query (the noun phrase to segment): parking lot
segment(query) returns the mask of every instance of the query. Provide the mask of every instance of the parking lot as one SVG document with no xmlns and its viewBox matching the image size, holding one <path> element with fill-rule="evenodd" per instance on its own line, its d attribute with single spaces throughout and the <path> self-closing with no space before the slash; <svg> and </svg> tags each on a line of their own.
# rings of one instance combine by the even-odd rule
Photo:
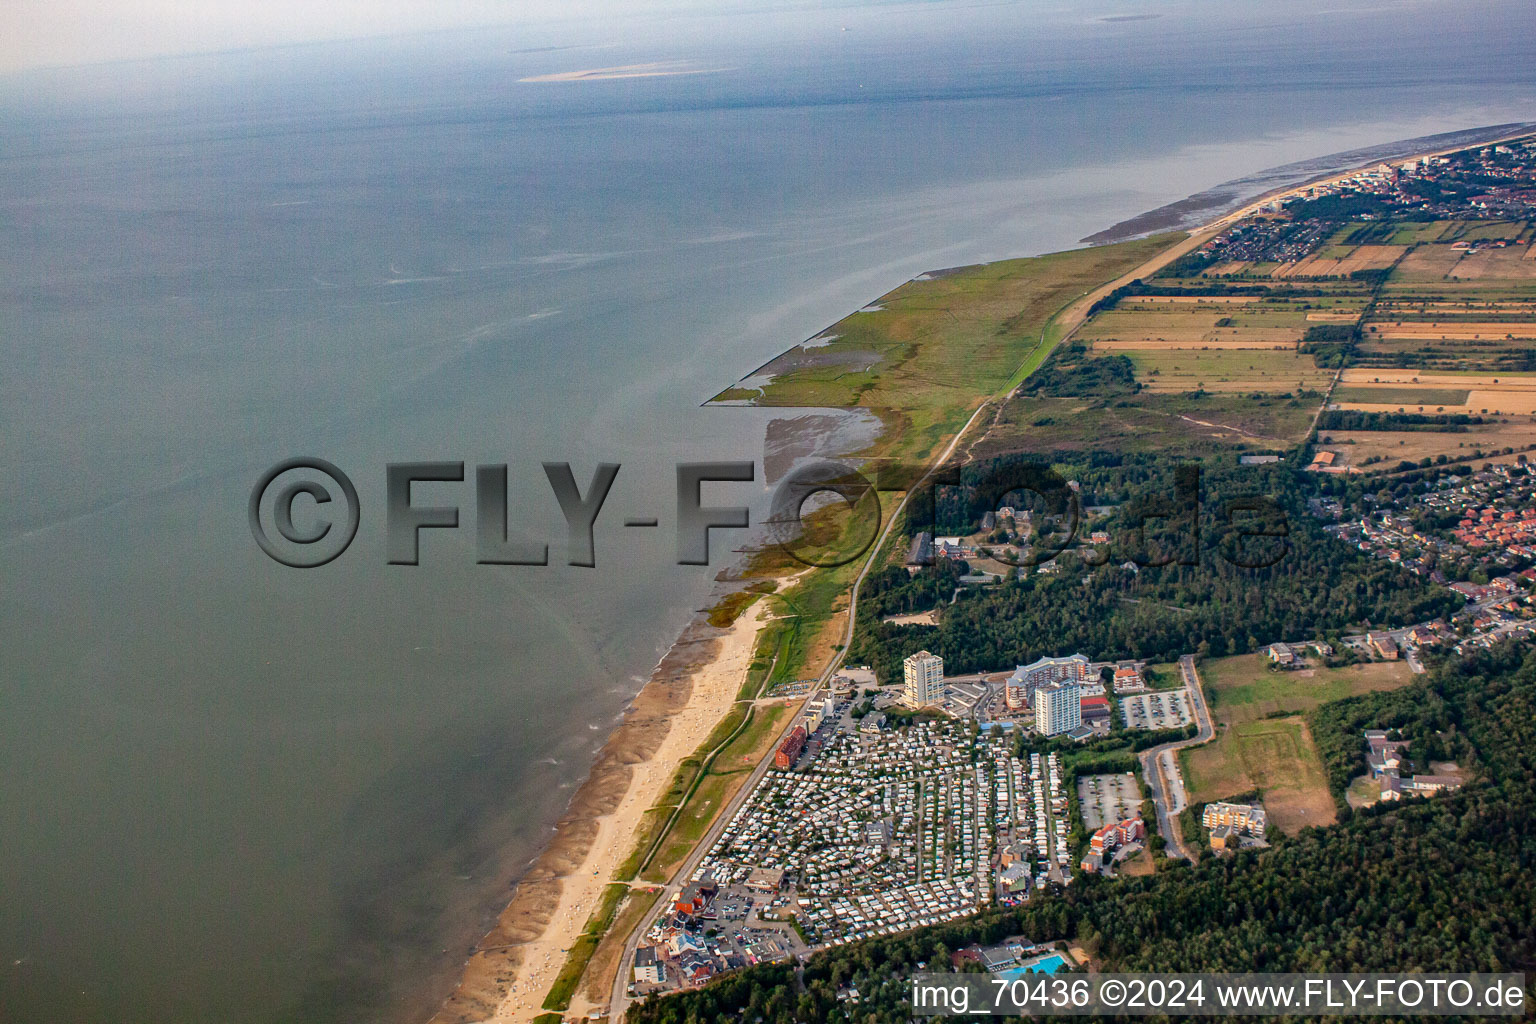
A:
<svg viewBox="0 0 1536 1024">
<path fill-rule="evenodd" d="M 1077 790 L 1081 812 L 1086 830 L 1091 833 L 1104 825 L 1139 816 L 1142 799 L 1140 788 L 1133 774 L 1126 773 L 1081 776 L 1077 781 Z"/>
<path fill-rule="evenodd" d="M 705 933 L 719 948 L 722 954 L 742 956 L 749 963 L 782 958 L 804 950 L 805 946 L 796 936 L 788 922 L 791 899 L 785 894 L 754 892 L 743 886 L 728 886 L 723 888 L 703 918 Z"/>
<path fill-rule="evenodd" d="M 1120 697 L 1120 705 L 1124 725 L 1130 729 L 1151 729 L 1156 730 L 1182 728 L 1191 724 L 1194 720 L 1188 690 L 1182 688 L 1174 690 L 1157 691 Z"/>
</svg>

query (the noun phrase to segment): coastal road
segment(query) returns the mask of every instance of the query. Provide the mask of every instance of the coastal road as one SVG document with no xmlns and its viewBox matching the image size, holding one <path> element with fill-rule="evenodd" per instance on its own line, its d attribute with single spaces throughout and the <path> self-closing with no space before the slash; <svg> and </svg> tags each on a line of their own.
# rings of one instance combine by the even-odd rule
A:
<svg viewBox="0 0 1536 1024">
<path fill-rule="evenodd" d="M 1185 843 L 1174 818 L 1186 806 L 1182 780 L 1178 775 L 1176 759 L 1178 750 L 1209 742 L 1215 735 L 1193 656 L 1183 655 L 1179 663 L 1184 682 L 1188 690 L 1198 729 L 1196 737 L 1163 744 L 1145 750 L 1139 755 L 1144 777 L 1148 782 L 1157 817 L 1157 825 L 1168 844 L 1170 854 L 1192 861 L 1193 857 L 1190 849 Z"/>
<path fill-rule="evenodd" d="M 982 402 L 932 466 L 911 490 L 903 493 L 900 500 L 893 508 L 852 585 L 846 625 L 841 645 L 804 698 L 807 702 L 823 689 L 841 666 L 854 634 L 859 593 L 862 583 L 877 561 L 911 494 L 918 492 L 947 461 L 989 404 Z M 724 829 L 772 767 L 774 752 L 780 739 L 791 730 L 798 719 L 798 715 L 789 718 L 778 737 L 747 780 L 717 814 L 707 831 L 663 888 L 663 899 L 687 880 Z M 648 914 L 627 938 L 612 989 L 609 1010 L 610 1021 L 621 1021 L 630 1001 L 628 992 L 634 953 L 651 920 Z"/>
</svg>

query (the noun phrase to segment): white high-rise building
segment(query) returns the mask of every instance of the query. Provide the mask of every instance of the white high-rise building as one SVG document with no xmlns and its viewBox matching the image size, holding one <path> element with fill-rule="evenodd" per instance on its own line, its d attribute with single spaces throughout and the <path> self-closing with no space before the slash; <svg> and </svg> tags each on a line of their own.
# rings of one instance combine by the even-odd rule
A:
<svg viewBox="0 0 1536 1024">
<path fill-rule="evenodd" d="M 1050 736 L 1066 733 L 1081 726 L 1081 709 L 1079 688 L 1075 681 L 1058 681 L 1039 687 L 1034 694 L 1034 708 L 1036 729 L 1041 735 Z"/>
<path fill-rule="evenodd" d="M 942 681 L 943 663 L 941 658 L 924 650 L 907 657 L 904 661 L 905 702 L 915 709 L 942 703 L 944 690 Z"/>
</svg>

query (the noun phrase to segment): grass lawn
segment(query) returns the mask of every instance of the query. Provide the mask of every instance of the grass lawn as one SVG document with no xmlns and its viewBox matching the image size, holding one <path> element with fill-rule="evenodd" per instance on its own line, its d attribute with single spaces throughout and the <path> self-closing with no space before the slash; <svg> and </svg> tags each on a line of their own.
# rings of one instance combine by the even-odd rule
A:
<svg viewBox="0 0 1536 1024">
<path fill-rule="evenodd" d="M 1306 826 L 1331 824 L 1337 819 L 1322 764 L 1304 719 L 1298 715 L 1284 718 L 1263 718 L 1218 727 L 1218 738 L 1210 744 L 1183 752 L 1180 759 L 1191 803 L 1210 802 L 1254 790 L 1260 791 L 1271 822 L 1290 835 Z"/>
<path fill-rule="evenodd" d="M 1130 270 L 1185 236 L 1168 234 L 1123 243 L 934 272 L 905 283 L 861 311 L 849 315 L 822 333 L 836 339 L 810 348 L 792 348 L 764 369 L 773 379 L 762 386 L 755 404 L 776 406 L 865 407 L 877 411 L 888 427 L 873 454 L 907 458 L 932 451 L 939 439 L 955 432 L 980 401 L 1004 388 L 1040 362 L 1057 340 L 1045 327 L 1061 309 L 1089 290 Z M 743 398 L 741 386 L 719 395 L 722 400 Z"/>
<path fill-rule="evenodd" d="M 1154 874 L 1156 869 L 1154 859 L 1149 849 L 1143 849 L 1139 854 L 1121 863 L 1116 869 L 1118 873 L 1127 877 L 1135 877 L 1148 876 Z"/>
<path fill-rule="evenodd" d="M 1380 782 L 1366 773 L 1353 781 L 1346 792 L 1346 800 L 1351 807 L 1358 808 L 1369 806 L 1378 802 L 1380 798 Z"/>
<path fill-rule="evenodd" d="M 562 1011 L 568 1007 L 577 985 L 588 964 L 612 922 L 617 908 L 629 891 L 629 887 L 621 882 L 605 886 L 598 906 L 589 918 L 582 934 L 571 947 L 563 965 L 542 1005 L 545 1010 Z"/>
<path fill-rule="evenodd" d="M 619 958 L 629 935 L 642 921 L 656 904 L 662 893 L 660 888 L 632 888 L 590 961 L 583 986 L 587 998 L 598 1005 L 606 1003 L 610 994 L 610 984 L 619 966 Z"/>
<path fill-rule="evenodd" d="M 1181 760 L 1191 803 L 1207 802 L 1258 789 L 1273 824 L 1291 834 L 1308 825 L 1329 824 L 1336 818 L 1321 761 L 1303 717 L 1298 714 L 1319 705 L 1362 693 L 1399 688 L 1409 682 L 1413 675 L 1405 662 L 1381 662 L 1329 668 L 1313 663 L 1294 671 L 1271 670 L 1263 653 L 1208 660 L 1200 666 L 1202 684 L 1219 732 L 1212 743 L 1183 752 Z"/>
<path fill-rule="evenodd" d="M 1199 668 L 1202 684 L 1212 711 L 1218 723 L 1238 723 L 1280 712 L 1303 712 L 1321 704 L 1368 692 L 1393 689 L 1406 685 L 1411 679 L 1412 673 L 1405 661 L 1364 663 L 1337 668 L 1328 668 L 1311 661 L 1302 669 L 1288 671 L 1270 670 L 1266 654 L 1256 653 L 1206 661 Z"/>
<path fill-rule="evenodd" d="M 793 710 L 793 704 L 757 705 L 751 723 L 745 731 L 720 752 L 711 768 L 718 773 L 754 767 L 760 758 L 769 737 L 776 737 Z"/>
</svg>

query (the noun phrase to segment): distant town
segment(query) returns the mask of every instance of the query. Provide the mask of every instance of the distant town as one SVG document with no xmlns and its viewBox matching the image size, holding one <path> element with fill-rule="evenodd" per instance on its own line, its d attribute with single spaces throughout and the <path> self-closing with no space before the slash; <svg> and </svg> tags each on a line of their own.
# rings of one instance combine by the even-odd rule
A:
<svg viewBox="0 0 1536 1024">
<path fill-rule="evenodd" d="M 1005 979 L 1104 964 L 1098 936 L 1116 925 L 1050 927 L 1055 909 L 1116 904 L 1164 888 L 1211 886 L 1229 875 L 1204 869 L 1214 860 L 1254 870 L 1351 830 L 1416 802 L 1414 822 L 1464 807 L 1456 792 L 1488 778 L 1481 746 L 1506 742 L 1491 725 L 1476 740 L 1449 704 L 1460 666 L 1501 665 L 1536 634 L 1536 219 L 1536 143 L 1529 137 L 1385 163 L 1290 190 L 1100 277 L 1096 290 L 1076 281 L 1018 314 L 1045 264 L 1024 260 L 924 275 L 827 329 L 816 356 L 721 394 L 724 400 L 800 406 L 875 390 L 929 387 L 1002 336 L 1039 338 L 1040 353 L 994 366 L 992 405 L 965 446 L 967 470 L 1027 464 L 1061 473 L 1071 514 L 1021 489 L 984 498 L 958 484 L 868 561 L 846 624 L 825 672 L 785 674 L 762 692 L 785 716 L 759 761 L 630 932 L 616 1002 L 689 991 L 736 970 L 784 989 L 789 965 L 804 998 L 900 1015 L 881 972 L 844 947 L 914 950 Z M 965 304 L 1000 313 L 973 333 L 939 316 Z M 1232 546 L 1253 539 L 1274 542 L 1257 561 Z M 1256 944 L 1289 943 L 1272 919 Z M 942 948 L 903 936 L 944 935 Z M 949 339 L 935 352 L 909 339 Z M 1351 847 L 1325 863 L 1354 864 Z M 708 991 L 675 1004 L 708 1005 Z"/>
</svg>

